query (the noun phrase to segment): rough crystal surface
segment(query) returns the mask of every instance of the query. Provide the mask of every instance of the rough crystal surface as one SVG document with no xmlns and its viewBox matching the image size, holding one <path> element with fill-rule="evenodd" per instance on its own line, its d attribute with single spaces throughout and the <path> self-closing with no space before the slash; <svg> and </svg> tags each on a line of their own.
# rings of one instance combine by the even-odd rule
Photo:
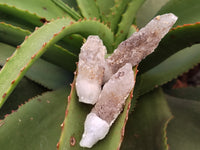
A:
<svg viewBox="0 0 200 150">
<path fill-rule="evenodd" d="M 110 124 L 114 121 L 123 109 L 123 108 L 125 101 L 134 85 L 135 82 L 134 77 L 134 73 L 132 69 L 132 65 L 129 63 L 127 63 L 114 74 L 110 79 L 104 86 L 97 102 L 95 106 L 92 110 L 92 112 L 96 114 L 102 119 L 106 121 Z"/>
<path fill-rule="evenodd" d="M 175 22 L 176 22 L 177 18 L 174 14 L 170 13 L 169 14 L 165 14 L 160 16 L 158 16 L 153 19 L 143 28 L 137 32 L 136 32 L 129 38 L 121 43 L 120 43 L 118 47 L 110 57 L 106 60 L 107 62 L 107 70 L 109 70 L 110 69 L 113 74 L 126 63 L 131 63 L 133 67 L 134 66 L 138 64 L 143 59 L 148 55 L 151 54 L 158 45 L 160 41 L 168 32 Z M 106 75 L 105 73 L 105 80 L 108 80 L 110 75 L 112 75 L 111 73 L 107 73 Z"/>
<path fill-rule="evenodd" d="M 79 101 L 82 102 L 91 104 L 95 104 L 98 98 L 101 91 L 101 89 L 104 73 L 105 60 L 106 48 L 103 44 L 102 40 L 97 36 L 89 36 L 86 41 L 81 48 L 81 51 L 79 55 L 78 72 L 77 78 L 76 81 L 76 86 L 77 94 L 79 97 Z"/>
</svg>

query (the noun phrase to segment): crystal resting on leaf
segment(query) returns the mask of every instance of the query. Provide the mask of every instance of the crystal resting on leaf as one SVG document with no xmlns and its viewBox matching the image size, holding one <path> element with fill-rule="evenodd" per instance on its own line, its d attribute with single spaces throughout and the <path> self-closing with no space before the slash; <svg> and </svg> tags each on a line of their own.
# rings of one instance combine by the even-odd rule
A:
<svg viewBox="0 0 200 150">
<path fill-rule="evenodd" d="M 114 74 L 110 79 L 104 86 L 98 100 L 96 104 L 92 110 L 87 116 L 84 126 L 84 133 L 80 142 L 80 146 L 85 147 L 91 148 L 96 142 L 104 138 L 108 132 L 112 124 L 118 116 L 123 109 L 123 107 L 127 98 L 129 94 L 133 88 L 135 83 L 134 77 L 134 73 L 132 69 L 132 65 L 129 63 L 127 63 Z"/>
<path fill-rule="evenodd" d="M 120 43 L 116 50 L 114 52 L 106 61 L 105 72 L 104 79 L 105 83 L 114 73 L 118 71 L 118 69 L 122 67 L 122 66 L 127 63 L 131 63 L 133 67 L 134 66 L 140 63 L 140 61 L 146 57 L 147 55 L 151 54 L 158 45 L 161 39 L 167 34 L 170 29 L 174 24 L 176 22 L 177 18 L 174 14 L 171 13 L 158 16 L 151 20 L 145 27 L 141 29 L 137 32 L 133 33 L 133 35 L 126 40 Z"/>
<path fill-rule="evenodd" d="M 79 101 L 82 102 L 90 104 L 95 104 L 98 98 L 101 91 L 101 89 L 104 73 L 105 60 L 106 48 L 103 44 L 102 40 L 97 36 L 89 36 L 86 41 L 81 48 L 81 51 L 79 55 L 78 72 L 78 74 L 76 80 L 76 86 L 77 94 L 79 97 Z"/>
</svg>

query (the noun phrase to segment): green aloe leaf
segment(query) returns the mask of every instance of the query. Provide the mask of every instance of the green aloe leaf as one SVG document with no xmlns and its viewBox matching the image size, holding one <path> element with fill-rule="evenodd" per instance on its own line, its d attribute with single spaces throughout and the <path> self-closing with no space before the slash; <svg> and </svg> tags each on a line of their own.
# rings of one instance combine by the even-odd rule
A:
<svg viewBox="0 0 200 150">
<path fill-rule="evenodd" d="M 100 19 L 100 15 L 99 10 L 98 8 L 95 0 L 76 0 L 79 8 L 81 11 L 82 15 L 86 18 L 93 18 Z"/>
<path fill-rule="evenodd" d="M 79 146 L 79 143 L 81 139 L 83 133 L 84 127 L 84 122 L 88 113 L 89 113 L 92 107 L 90 105 L 84 104 L 79 102 L 76 94 L 75 83 L 75 79 L 72 85 L 70 96 L 69 94 L 68 99 L 68 106 L 67 106 L 65 119 L 62 125 L 62 131 L 59 143 L 58 144 L 58 149 L 61 150 L 69 149 L 72 150 L 79 150 L 86 149 L 88 148 L 83 148 Z M 108 134 L 105 138 L 94 145 L 91 149 L 92 150 L 100 150 L 104 149 L 109 150 L 113 150 L 120 149 L 121 143 L 123 139 L 124 134 L 124 130 L 128 116 L 128 115 L 130 108 L 132 96 L 132 92 L 128 98 L 127 98 L 125 106 L 123 111 L 112 126 Z M 136 69 L 135 67 L 134 72 L 136 72 Z"/>
<path fill-rule="evenodd" d="M 64 86 L 65 85 L 69 84 L 72 80 L 73 74 L 55 65 L 44 60 L 39 58 L 30 68 L 26 73 L 25 76 L 30 79 L 36 82 L 49 89 L 57 89 Z M 15 48 L 5 44 L 1 43 L 0 44 L 0 66 L 3 66 L 5 63 L 7 58 L 11 56 L 15 49 Z"/>
<path fill-rule="evenodd" d="M 155 14 L 170 0 L 146 0 L 142 6 L 138 11 L 136 17 L 136 23 L 139 28 L 144 27 L 151 19 L 155 17 Z"/>
<path fill-rule="evenodd" d="M 5 118 L 5 119 L 0 121 L 0 144 L 2 150 L 23 150 L 21 149 L 28 150 L 56 150 L 56 144 L 59 138 L 61 130 L 60 125 L 64 117 L 66 105 L 68 91 L 70 90 L 62 89 L 55 91 L 46 93 L 40 96 L 34 98 L 22 106 L 20 106 L 18 110 Z"/>
<path fill-rule="evenodd" d="M 96 0 L 96 3 L 99 9 L 100 14 L 103 21 L 106 21 L 106 15 L 108 15 L 110 13 L 111 9 L 112 8 L 114 4 L 114 0 Z"/>
<path fill-rule="evenodd" d="M 81 17 L 76 11 L 66 4 L 61 0 L 52 0 L 53 2 L 61 8 L 70 16 L 75 20 L 76 20 L 76 21 L 80 19 Z"/>
<path fill-rule="evenodd" d="M 198 100 L 194 100 L 178 98 L 170 96 L 167 95 L 166 97 L 168 101 L 169 105 L 174 116 L 172 120 L 170 122 L 167 128 L 167 134 L 169 146 L 171 150 L 195 150 L 200 149 L 199 137 L 200 133 L 200 125 L 199 127 L 200 121 L 200 117 L 199 119 L 200 113 L 200 102 L 198 98 Z"/>
<path fill-rule="evenodd" d="M 137 26 L 133 25 L 131 25 L 128 32 L 127 37 L 128 39 L 134 32 L 138 31 Z"/>
<path fill-rule="evenodd" d="M 78 10 L 78 6 L 76 1 L 74 0 L 62 0 L 62 1 L 72 8 L 76 10 L 77 12 Z"/>
<path fill-rule="evenodd" d="M 48 24 L 37 30 L 23 42 L 21 46 L 19 46 L 15 52 L 11 57 L 11 59 L 7 59 L 7 62 L 2 69 L 0 73 L 0 96 L 1 94 L 0 106 L 2 106 L 5 101 L 10 94 L 31 65 L 32 65 L 34 61 L 42 55 L 47 47 L 50 41 L 55 41 L 56 37 L 54 34 L 60 32 L 65 25 L 69 25 L 70 20 L 66 19 L 64 24 L 64 19 L 62 19 L 59 25 L 58 21 L 56 21 L 52 23 Z M 48 32 L 49 29 L 52 32 Z M 36 40 L 40 38 L 40 41 Z M 56 22 L 57 24 L 54 23 Z"/>
<path fill-rule="evenodd" d="M 21 105 L 23 104 L 33 97 L 35 97 L 37 95 L 41 94 L 46 91 L 49 90 L 40 85 L 36 83 L 25 77 L 24 77 L 15 89 L 3 106 L 0 110 L 0 120 L 5 118 L 5 116 L 6 116 L 14 111 L 18 109 L 19 105 Z"/>
<path fill-rule="evenodd" d="M 185 0 L 169 0 L 169 1 L 166 5 L 162 7 L 160 11 L 158 11 L 158 14 L 168 13 L 169 12 L 173 13 L 179 17 L 175 25 L 189 24 L 192 23 L 199 22 L 200 20 L 200 14 L 199 12 L 200 6 L 198 2 L 200 1 L 196 0 L 189 0 L 191 1 Z"/>
<path fill-rule="evenodd" d="M 1 14 L 0 22 L 6 22 L 6 23 L 21 27 L 21 28 L 31 30 L 31 31 L 34 30 L 35 26 L 40 26 L 47 21 L 44 17 L 41 17 L 37 15 L 26 10 L 22 10 L 17 8 L 13 6 L 10 6 L 6 4 L 1 4 L 0 2 L 0 16 Z"/>
<path fill-rule="evenodd" d="M 1 42 L 14 46 L 20 45 L 23 41 L 25 37 L 31 34 L 32 33 L 28 30 L 25 30 L 19 27 L 11 25 L 12 24 L 8 24 L 4 22 L 0 22 L 0 42 Z"/>
<path fill-rule="evenodd" d="M 171 80 L 176 78 L 180 75 L 187 71 L 194 66 L 200 62 L 200 50 L 199 52 L 200 45 L 198 44 L 188 48 L 186 48 L 181 51 L 178 52 L 167 59 L 166 60 L 150 70 L 138 76 L 136 84 L 135 95 L 142 95 L 157 87 L 166 83 Z"/>
<path fill-rule="evenodd" d="M 194 24 L 184 25 L 182 26 L 178 26 L 172 29 L 162 40 L 159 44 L 160 45 L 156 48 L 155 52 L 145 58 L 141 63 L 139 67 L 140 73 L 146 72 L 146 71 L 159 64 L 170 56 L 179 51 L 187 47 L 189 47 L 193 45 L 194 44 L 199 43 L 200 39 L 200 35 L 199 37 L 200 31 L 200 23 L 196 23 Z"/>
<path fill-rule="evenodd" d="M 34 14 L 34 13 L 42 17 L 48 19 L 46 20 L 51 20 L 52 18 L 56 19 L 58 17 L 62 17 L 67 15 L 65 11 L 64 11 L 53 2 L 51 1 L 53 0 L 42 0 L 44 1 L 38 0 L 28 0 L 30 1 L 24 0 L 0 0 L 0 4 L 6 4 L 12 7 L 12 6 L 22 10 L 27 10 L 31 13 Z"/>
<path fill-rule="evenodd" d="M 199 90 L 200 92 L 200 87 L 188 87 L 184 88 L 170 89 L 165 89 L 165 93 L 174 97 L 185 99 L 198 100 L 200 100 L 200 94 Z"/>
<path fill-rule="evenodd" d="M 131 0 L 128 5 L 125 12 L 122 16 L 121 22 L 118 25 L 118 27 L 115 39 L 115 47 L 116 47 L 124 40 L 125 40 L 126 37 L 130 27 L 131 27 L 132 24 L 134 19 L 135 19 L 136 15 L 136 14 L 138 10 L 144 2 L 146 0 Z"/>
<path fill-rule="evenodd" d="M 125 135 L 124 140 L 122 144 L 122 150 L 129 150 L 133 149 L 140 150 L 166 150 L 168 149 L 166 136 L 166 127 L 168 123 L 169 120 L 171 119 L 172 115 L 169 109 L 167 102 L 161 89 L 159 88 L 139 98 L 134 111 L 129 115 L 129 117 L 125 131 Z"/>
<path fill-rule="evenodd" d="M 61 46 L 55 45 L 51 47 L 47 49 L 47 51 L 43 56 L 44 59 L 57 65 L 65 69 L 72 71 L 74 71 L 76 67 L 75 62 L 77 62 L 78 59 L 76 55 L 66 49 L 62 48 Z M 5 22 L 0 22 L 0 42 L 2 42 L 16 47 L 21 44 L 24 40 L 25 37 L 31 34 L 32 33 L 28 30 L 25 30 L 18 27 L 13 26 L 9 24 L 3 23 Z M 72 35 L 71 37 L 67 37 L 63 39 L 64 42 L 69 43 L 69 42 L 74 43 L 71 45 L 76 45 L 76 48 L 72 46 L 69 47 L 72 49 L 78 49 L 80 48 L 79 43 L 82 43 L 82 38 L 80 41 L 80 37 L 77 37 L 77 35 Z"/>
<path fill-rule="evenodd" d="M 113 2 L 115 2 L 113 7 L 111 8 L 111 12 L 107 15 L 107 19 L 106 23 L 110 26 L 111 30 L 115 33 L 117 30 L 118 24 L 120 21 L 121 17 L 125 10 L 128 4 L 128 2 L 131 0 L 116 0 Z"/>
</svg>

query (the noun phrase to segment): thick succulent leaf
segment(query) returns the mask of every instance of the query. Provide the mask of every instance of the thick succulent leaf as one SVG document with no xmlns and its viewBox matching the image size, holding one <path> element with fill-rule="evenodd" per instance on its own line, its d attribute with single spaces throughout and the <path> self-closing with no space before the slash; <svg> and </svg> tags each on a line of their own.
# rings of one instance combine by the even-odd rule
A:
<svg viewBox="0 0 200 150">
<path fill-rule="evenodd" d="M 74 10 L 78 11 L 78 6 L 76 1 L 74 0 L 61 0 L 73 9 L 76 9 Z"/>
<path fill-rule="evenodd" d="M 174 97 L 186 99 L 197 100 L 197 101 L 200 100 L 200 94 L 199 90 L 200 92 L 200 87 L 187 87 L 185 88 L 169 89 L 164 89 L 165 93 Z"/>
<path fill-rule="evenodd" d="M 114 0 L 96 0 L 96 3 L 99 9 L 100 14 L 103 21 L 106 21 L 106 15 L 108 15 L 109 14 L 111 10 L 109 10 L 113 7 L 114 3 Z"/>
<path fill-rule="evenodd" d="M 167 59 L 155 67 L 148 71 L 138 76 L 136 84 L 135 93 L 136 96 L 142 95 L 157 87 L 166 83 L 171 80 L 176 78 L 180 75 L 187 71 L 194 66 L 200 62 L 200 53 L 199 48 L 200 50 L 200 43 L 189 48 L 186 48 L 181 51 L 178 52 Z"/>
<path fill-rule="evenodd" d="M 109 53 L 113 52 L 113 46 L 114 36 L 112 31 L 107 26 L 102 23 L 101 23 L 95 19 L 93 20 L 84 20 L 77 22 L 72 23 L 71 28 L 70 26 L 68 32 L 67 30 L 67 35 L 73 34 L 76 33 L 82 35 L 83 37 L 87 37 L 89 35 L 97 35 L 102 39 L 104 44 L 107 48 L 107 52 Z"/>
<path fill-rule="evenodd" d="M 82 35 L 76 34 L 72 34 L 72 35 L 64 37 L 62 40 L 57 43 L 59 45 L 68 50 L 74 54 L 78 56 L 79 52 L 80 54 L 80 49 L 82 45 L 84 42 L 84 37 L 80 36 Z"/>
<path fill-rule="evenodd" d="M 138 11 L 136 17 L 136 25 L 140 28 L 144 27 L 155 15 L 161 8 L 162 6 L 166 4 L 169 0 L 145 0 L 144 4 L 142 6 Z"/>
<path fill-rule="evenodd" d="M 105 41 L 105 45 L 109 44 L 111 48 L 112 47 L 113 35 L 111 31 L 105 25 L 100 23 L 96 21 L 86 20 L 79 22 L 74 23 L 68 18 L 63 18 L 51 22 L 45 25 L 37 30 L 32 34 L 28 37 L 26 39 L 22 44 L 23 45 L 19 46 L 15 52 L 7 62 L 4 66 L 0 73 L 0 93 L 1 95 L 0 106 L 2 106 L 4 102 L 20 80 L 24 75 L 28 69 L 35 61 L 38 58 L 46 51 L 46 49 L 54 44 L 65 36 L 76 33 L 83 34 L 81 35 L 87 36 L 92 34 L 95 35 L 99 35 L 102 40 Z M 40 39 L 39 41 L 37 40 Z"/>
<path fill-rule="evenodd" d="M 51 1 L 53 0 L 27 0 L 29 1 L 25 0 L 0 0 L 0 4 L 6 4 L 12 7 L 12 6 L 22 10 L 28 10 L 29 12 L 34 14 L 35 13 L 40 16 L 46 18 L 47 20 L 51 20 L 53 18 L 62 17 L 67 15 L 65 11 L 64 11 L 53 2 Z"/>
<path fill-rule="evenodd" d="M 99 9 L 98 8 L 95 0 L 76 0 L 79 8 L 82 14 L 85 18 L 94 18 L 99 19 L 100 17 Z"/>
<path fill-rule="evenodd" d="M 52 23 L 50 23 L 37 30 L 23 42 L 21 46 L 19 46 L 15 52 L 11 57 L 11 58 L 7 59 L 7 62 L 2 69 L 0 73 L 0 96 L 1 94 L 0 106 L 2 106 L 4 102 L 10 94 L 14 89 L 17 84 L 24 75 L 28 69 L 33 63 L 34 61 L 42 55 L 49 44 L 50 40 L 54 45 L 53 40 L 54 42 L 57 36 L 53 35 L 58 33 L 62 30 L 63 26 L 69 25 L 70 20 L 68 19 L 61 19 L 63 20 L 58 20 Z M 39 41 L 37 40 L 40 39 Z"/>
<path fill-rule="evenodd" d="M 200 12 L 199 14 L 200 5 L 198 0 L 189 0 L 191 1 L 185 0 L 169 0 L 169 2 L 164 6 L 161 9 L 157 14 L 161 14 L 170 12 L 175 14 L 175 15 L 179 17 L 175 25 L 179 25 L 192 23 L 199 22 L 200 20 Z"/>
<path fill-rule="evenodd" d="M 57 65 L 60 66 L 65 69 L 72 71 L 74 71 L 76 66 L 75 63 L 78 59 L 73 53 L 68 51 L 68 50 L 61 47 L 57 45 L 53 45 L 55 46 L 49 47 L 47 51 L 43 56 L 44 59 Z M 5 22 L 0 22 L 0 42 L 2 42 L 16 47 L 17 45 L 21 44 L 24 40 L 25 36 L 27 36 L 31 34 L 32 33 L 28 30 L 25 30 L 18 27 L 13 26 L 9 24 L 3 23 Z M 71 44 L 70 47 L 72 49 L 79 49 L 80 45 L 79 43 L 82 43 L 82 38 L 81 38 L 76 35 L 72 35 L 72 36 L 64 38 L 63 41 L 67 43 L 73 42 L 72 46 Z M 74 48 L 73 45 L 76 45 Z"/>
<path fill-rule="evenodd" d="M 41 26 L 44 22 L 48 21 L 46 19 L 35 14 L 31 13 L 26 10 L 22 10 L 17 8 L 13 6 L 10 6 L 6 4 L 1 4 L 0 2 L 0 16 L 1 14 L 0 22 L 6 22 L 6 23 L 15 25 L 20 27 L 24 29 L 34 30 L 35 26 Z"/>
<path fill-rule="evenodd" d="M 50 89 L 57 89 L 65 85 L 68 85 L 72 80 L 73 74 L 55 65 L 44 60 L 39 58 L 30 68 L 26 73 L 25 76 L 30 79 Z M 0 66 L 3 66 L 5 63 L 7 58 L 11 56 L 15 49 L 15 48 L 5 44 L 1 43 L 0 44 Z"/>
<path fill-rule="evenodd" d="M 31 34 L 32 33 L 28 30 L 25 30 L 19 27 L 14 26 L 10 24 L 8 24 L 4 22 L 0 22 L 0 42 L 1 42 L 14 46 L 16 46 L 22 43 L 26 35 L 27 36 Z"/>
<path fill-rule="evenodd" d="M 141 72 L 140 73 L 146 72 L 146 71 L 159 64 L 170 56 L 186 47 L 192 46 L 193 44 L 200 43 L 200 23 L 196 23 L 194 24 L 189 24 L 181 26 L 177 26 L 177 27 L 172 29 L 162 40 L 159 45 L 156 49 L 155 52 L 145 58 L 141 63 L 139 67 L 139 68 Z"/>
<path fill-rule="evenodd" d="M 172 112 L 174 116 L 174 117 L 170 122 L 167 128 L 167 132 L 168 142 L 170 149 L 171 150 L 196 150 L 200 149 L 199 137 L 200 133 L 200 125 L 199 127 L 200 121 L 200 101 L 177 98 L 170 96 L 166 96 L 167 99 Z"/>
<path fill-rule="evenodd" d="M 120 21 L 121 17 L 125 10 L 130 0 L 116 0 L 113 2 L 115 2 L 114 6 L 111 8 L 111 12 L 107 15 L 107 20 L 106 22 L 110 27 L 113 32 L 116 32 L 117 30 L 118 24 Z"/>
<path fill-rule="evenodd" d="M 140 7 L 144 2 L 146 0 L 131 0 L 129 3 L 125 12 L 122 16 L 121 22 L 118 25 L 118 27 L 115 39 L 115 47 L 116 47 L 124 40 L 125 40 L 126 37 L 130 27 L 131 27 L 132 24 L 134 19 L 135 19 L 136 15 L 137 12 Z"/>
<path fill-rule="evenodd" d="M 84 122 L 88 113 L 89 113 L 92 107 L 90 105 L 84 104 L 79 102 L 76 93 L 75 84 L 75 80 L 74 80 L 71 91 L 70 95 L 68 97 L 68 105 L 67 107 L 65 119 L 62 125 L 62 132 L 59 143 L 57 145 L 59 150 L 64 150 L 68 149 L 73 150 L 79 150 L 86 149 L 79 146 L 79 143 L 81 139 L 84 129 Z M 125 106 L 123 111 L 121 115 L 120 115 L 112 126 L 108 134 L 105 138 L 94 145 L 91 149 L 92 150 L 103 150 L 101 149 L 109 150 L 113 150 L 120 149 L 121 143 L 123 139 L 125 126 L 128 118 L 128 115 L 130 108 L 132 96 L 132 92 L 128 98 L 127 98 Z M 136 68 L 134 70 L 136 73 Z"/>
<path fill-rule="evenodd" d="M 46 91 L 49 90 L 36 83 L 25 77 L 24 77 L 15 89 L 3 106 L 0 110 L 0 120 L 2 119 L 9 114 L 14 111 L 18 109 L 19 105 L 23 104 L 30 99 L 35 96 L 41 94 Z"/>
<path fill-rule="evenodd" d="M 52 0 L 54 3 L 62 9 L 70 16 L 75 20 L 76 20 L 76 21 L 80 19 L 81 17 L 76 11 L 66 4 L 61 0 Z"/>
<path fill-rule="evenodd" d="M 166 101 L 162 91 L 161 89 L 155 89 L 155 90 L 151 92 L 146 94 L 138 99 L 135 110 L 130 114 L 125 131 L 125 136 L 124 140 L 122 144 L 122 150 L 129 150 L 133 149 L 138 150 L 167 150 L 166 131 L 165 131 L 168 121 L 171 119 L 172 115 L 168 107 L 167 101 Z"/>
<path fill-rule="evenodd" d="M 23 150 L 21 149 L 28 150 L 56 150 L 56 144 L 59 138 L 61 130 L 60 125 L 64 117 L 66 105 L 68 91 L 70 90 L 62 89 L 60 90 L 46 93 L 41 96 L 36 97 L 31 100 L 27 103 L 22 106 L 15 112 L 8 116 L 3 120 L 1 120 L 0 125 L 0 136 L 0 141 L 1 149 L 4 150 Z"/>
<path fill-rule="evenodd" d="M 55 45 L 52 46 L 48 48 L 46 53 L 44 53 L 43 57 L 42 55 L 42 59 L 43 59 L 49 62 L 61 67 L 66 70 L 73 72 L 74 72 L 74 71 L 76 67 L 75 63 L 78 61 L 78 57 L 76 55 L 60 46 L 55 44 Z"/>
<path fill-rule="evenodd" d="M 128 32 L 127 36 L 127 40 L 134 32 L 138 31 L 137 26 L 133 25 L 131 25 Z"/>
</svg>

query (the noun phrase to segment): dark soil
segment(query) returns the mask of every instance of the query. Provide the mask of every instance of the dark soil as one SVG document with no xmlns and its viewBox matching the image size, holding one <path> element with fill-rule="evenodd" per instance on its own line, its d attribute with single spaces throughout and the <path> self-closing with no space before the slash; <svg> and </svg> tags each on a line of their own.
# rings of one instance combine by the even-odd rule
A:
<svg viewBox="0 0 200 150">
<path fill-rule="evenodd" d="M 173 88 L 177 88 L 192 87 L 190 86 L 195 87 L 200 86 L 200 64 L 194 67 L 194 68 L 190 70 L 186 73 L 185 73 L 177 78 L 176 82 L 173 87 Z"/>
</svg>

